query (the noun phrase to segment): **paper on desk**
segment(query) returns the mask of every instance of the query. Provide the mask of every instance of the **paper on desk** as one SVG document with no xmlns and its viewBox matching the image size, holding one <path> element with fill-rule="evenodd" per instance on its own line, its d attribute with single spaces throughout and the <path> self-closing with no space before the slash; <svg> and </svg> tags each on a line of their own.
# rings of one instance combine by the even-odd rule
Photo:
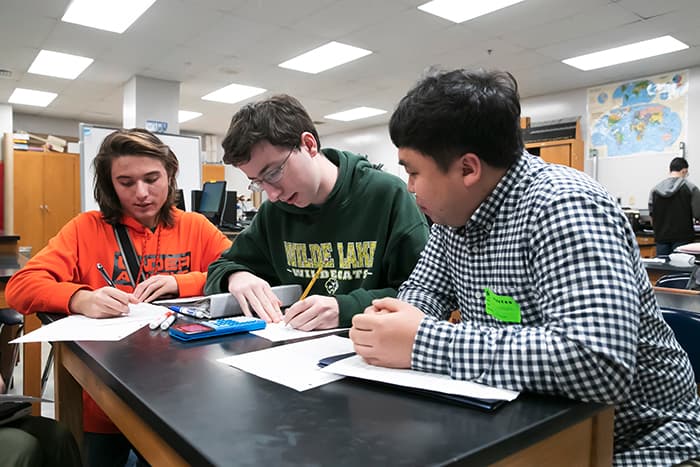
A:
<svg viewBox="0 0 700 467">
<path fill-rule="evenodd" d="M 279 322 L 277 323 L 268 323 L 264 329 L 254 331 L 250 331 L 250 333 L 274 342 L 284 341 L 307 337 L 340 332 L 350 328 L 338 328 L 314 331 L 303 331 L 287 327 L 284 322 Z"/>
<path fill-rule="evenodd" d="M 367 364 L 359 355 L 334 362 L 321 370 L 325 372 L 368 380 L 377 381 L 412 388 L 416 388 L 448 394 L 464 396 L 481 399 L 513 401 L 519 394 L 518 392 L 488 386 L 473 382 L 453 379 L 446 375 L 428 373 L 407 369 L 394 369 L 375 366 Z M 342 339 L 336 336 L 330 336 L 335 338 Z"/>
<path fill-rule="evenodd" d="M 53 322 L 14 340 L 10 343 L 41 342 L 66 341 L 118 341 L 142 328 L 155 318 L 162 315 L 168 309 L 148 303 L 129 304 L 130 315 L 120 317 L 103 319 L 89 318 L 83 315 L 71 315 Z"/>
<path fill-rule="evenodd" d="M 322 372 L 317 365 L 320 359 L 330 356 L 354 351 L 350 339 L 333 336 L 329 336 L 301 342 L 278 346 L 259 351 L 218 359 L 218 361 L 263 378 L 286 386 L 299 391 L 310 389 L 344 378 L 340 375 Z"/>
</svg>

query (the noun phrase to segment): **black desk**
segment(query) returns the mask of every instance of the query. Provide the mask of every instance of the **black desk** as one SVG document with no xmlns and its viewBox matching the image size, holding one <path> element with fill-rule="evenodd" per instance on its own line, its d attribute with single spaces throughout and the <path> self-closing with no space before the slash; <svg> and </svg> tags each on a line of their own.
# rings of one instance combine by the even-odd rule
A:
<svg viewBox="0 0 700 467">
<path fill-rule="evenodd" d="M 382 465 L 440 465 L 455 464 L 484 465 L 500 461 L 505 465 L 610 465 L 612 457 L 612 408 L 551 397 L 524 395 L 492 415 L 357 381 L 344 380 L 300 393 L 217 362 L 217 358 L 270 347 L 272 343 L 251 335 L 229 336 L 196 343 L 179 343 L 164 333 L 143 329 L 119 342 L 63 342 L 56 345 L 56 415 L 74 430 L 80 430 L 80 386 L 85 388 L 152 465 Z"/>
</svg>

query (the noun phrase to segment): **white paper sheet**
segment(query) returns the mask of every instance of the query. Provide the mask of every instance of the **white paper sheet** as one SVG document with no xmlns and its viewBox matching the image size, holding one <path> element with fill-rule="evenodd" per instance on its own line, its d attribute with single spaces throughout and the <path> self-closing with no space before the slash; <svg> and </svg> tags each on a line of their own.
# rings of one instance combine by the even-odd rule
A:
<svg viewBox="0 0 700 467">
<path fill-rule="evenodd" d="M 268 323 L 266 327 L 262 330 L 250 331 L 250 333 L 274 342 L 284 341 L 307 337 L 339 332 L 350 328 L 337 328 L 325 330 L 311 331 L 303 331 L 287 327 L 284 322 L 279 322 L 277 323 Z"/>
<path fill-rule="evenodd" d="M 320 359 L 330 356 L 354 351 L 350 339 L 334 336 L 328 336 L 301 342 L 278 346 L 263 350 L 218 359 L 218 361 L 247 372 L 299 391 L 307 390 L 344 378 L 342 376 L 321 371 L 317 364 Z"/>
<path fill-rule="evenodd" d="M 168 311 L 166 308 L 148 303 L 129 304 L 130 315 L 120 317 L 103 319 L 89 318 L 83 315 L 71 315 L 44 326 L 34 331 L 15 339 L 10 343 L 65 341 L 118 341 L 142 328 L 154 319 Z"/>
<path fill-rule="evenodd" d="M 518 396 L 519 392 L 496 388 L 468 381 L 455 380 L 446 375 L 428 373 L 407 369 L 394 369 L 375 366 L 368 364 L 358 355 L 334 362 L 321 370 L 325 372 L 408 387 L 436 391 L 447 394 L 466 396 L 481 399 L 486 399 L 512 401 Z"/>
</svg>

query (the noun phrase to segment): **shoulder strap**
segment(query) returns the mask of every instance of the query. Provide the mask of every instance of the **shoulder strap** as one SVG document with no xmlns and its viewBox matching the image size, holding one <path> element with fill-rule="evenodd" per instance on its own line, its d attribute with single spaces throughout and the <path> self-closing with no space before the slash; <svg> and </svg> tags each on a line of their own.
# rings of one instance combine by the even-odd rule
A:
<svg viewBox="0 0 700 467">
<path fill-rule="evenodd" d="M 121 254 L 126 266 L 126 270 L 130 280 L 132 287 L 136 287 L 139 270 L 139 262 L 126 227 L 122 224 L 115 224 L 113 227 L 115 235 Z"/>
</svg>

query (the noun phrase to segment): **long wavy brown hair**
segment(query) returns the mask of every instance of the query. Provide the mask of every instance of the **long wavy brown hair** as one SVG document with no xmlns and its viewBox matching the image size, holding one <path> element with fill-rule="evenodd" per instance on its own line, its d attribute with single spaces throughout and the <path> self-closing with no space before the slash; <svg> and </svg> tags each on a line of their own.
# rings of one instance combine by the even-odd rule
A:
<svg viewBox="0 0 700 467">
<path fill-rule="evenodd" d="M 169 147 L 152 133 L 145 129 L 135 128 L 117 130 L 106 137 L 102 143 L 93 163 L 95 173 L 94 190 L 94 197 L 106 222 L 113 225 L 119 223 L 123 214 L 123 209 L 111 179 L 112 161 L 119 157 L 126 156 L 148 157 L 162 161 L 168 177 L 168 195 L 166 201 L 159 211 L 158 221 L 168 226 L 173 226 L 172 206 L 174 206 L 177 187 L 176 177 L 179 167 L 178 159 Z"/>
</svg>

